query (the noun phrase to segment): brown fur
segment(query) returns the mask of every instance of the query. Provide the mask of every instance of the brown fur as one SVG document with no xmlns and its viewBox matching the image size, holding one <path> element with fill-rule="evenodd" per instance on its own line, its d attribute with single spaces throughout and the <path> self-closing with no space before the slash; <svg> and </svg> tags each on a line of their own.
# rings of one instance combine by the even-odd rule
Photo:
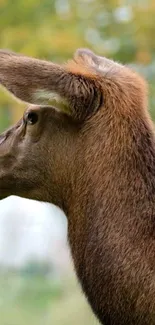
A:
<svg viewBox="0 0 155 325">
<path fill-rule="evenodd" d="M 13 194 L 54 203 L 60 206 L 66 214 L 68 219 L 68 236 L 76 272 L 88 300 L 94 312 L 102 324 L 109 325 L 155 325 L 155 319 L 155 140 L 153 126 L 147 108 L 147 86 L 141 77 L 126 67 L 102 57 L 97 56 L 89 50 L 83 49 L 77 51 L 73 60 L 62 66 L 56 65 L 52 63 L 29 58 L 4 51 L 0 51 L 0 83 L 16 96 L 25 101 L 36 104 L 41 100 L 46 103 L 58 95 L 57 104 L 59 109 L 61 101 L 67 103 L 68 113 L 64 113 L 58 109 L 46 106 L 29 106 L 22 120 L 15 126 L 0 136 L 0 198 Z M 32 114 L 36 114 L 37 119 L 33 125 Z M 37 97 L 38 89 L 42 95 Z"/>
</svg>

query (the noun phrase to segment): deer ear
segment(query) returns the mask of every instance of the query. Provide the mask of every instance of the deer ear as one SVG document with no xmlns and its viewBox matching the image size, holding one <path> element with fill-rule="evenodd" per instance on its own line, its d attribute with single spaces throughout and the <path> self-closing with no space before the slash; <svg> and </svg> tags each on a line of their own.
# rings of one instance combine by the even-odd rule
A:
<svg viewBox="0 0 155 325">
<path fill-rule="evenodd" d="M 83 64 L 84 64 L 92 68 L 96 71 L 101 71 L 99 72 L 105 73 L 110 72 L 111 69 L 115 69 L 116 72 L 118 68 L 119 69 L 123 67 L 121 64 L 120 64 L 104 57 L 99 56 L 92 52 L 91 50 L 87 49 L 78 49 L 75 53 L 75 59 L 77 59 L 79 63 L 80 60 Z"/>
<path fill-rule="evenodd" d="M 83 120 L 95 112 L 100 107 L 102 95 L 99 84 L 95 75 L 89 69 L 85 61 L 80 59 L 81 55 L 80 52 L 75 54 L 75 59 L 66 64 L 61 66 L 50 62 L 35 59 L 6 51 L 0 51 L 0 84 L 8 90 L 15 96 L 23 101 L 35 104 L 51 104 L 73 116 L 76 120 Z M 91 53 L 86 56 L 91 57 Z M 76 59 L 79 55 L 79 60 Z"/>
<path fill-rule="evenodd" d="M 82 64 L 86 64 L 87 66 L 94 67 L 96 68 L 99 64 L 99 56 L 95 55 L 91 50 L 87 49 L 78 49 L 75 53 L 74 58 L 79 62 L 81 61 Z"/>
</svg>

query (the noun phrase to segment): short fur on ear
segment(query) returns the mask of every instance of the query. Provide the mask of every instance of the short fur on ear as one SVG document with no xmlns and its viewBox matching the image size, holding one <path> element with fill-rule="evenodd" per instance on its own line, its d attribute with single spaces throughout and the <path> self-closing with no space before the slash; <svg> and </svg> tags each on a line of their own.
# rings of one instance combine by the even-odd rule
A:
<svg viewBox="0 0 155 325">
<path fill-rule="evenodd" d="M 102 92 L 97 78 L 91 69 L 91 64 L 88 64 L 80 59 L 81 55 L 85 55 L 82 49 L 76 52 L 74 60 L 70 61 L 65 65 L 59 65 L 47 61 L 39 60 L 22 55 L 18 55 L 15 53 L 2 50 L 0 52 L 0 84 L 3 86 L 15 96 L 23 101 L 35 104 L 50 104 L 54 105 L 61 110 L 65 111 L 75 119 L 81 121 L 93 114 L 98 110 L 101 105 L 102 99 Z M 92 52 L 90 51 L 86 55 L 91 63 Z M 76 62 L 78 56 L 80 60 Z"/>
<path fill-rule="evenodd" d="M 111 67 L 117 69 L 119 69 L 124 66 L 123 65 L 108 59 L 104 57 L 104 58 L 93 53 L 91 50 L 87 49 L 78 49 L 75 53 L 74 58 L 80 62 L 80 61 L 90 67 L 95 69 L 97 71 L 101 71 L 105 73 L 111 69 Z"/>
</svg>

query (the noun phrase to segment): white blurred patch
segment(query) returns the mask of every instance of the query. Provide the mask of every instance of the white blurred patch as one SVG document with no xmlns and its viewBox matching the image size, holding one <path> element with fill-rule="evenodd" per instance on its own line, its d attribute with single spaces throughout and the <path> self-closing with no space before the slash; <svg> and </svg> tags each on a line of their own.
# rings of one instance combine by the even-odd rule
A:
<svg viewBox="0 0 155 325">
<path fill-rule="evenodd" d="M 0 264 L 11 266 L 19 267 L 21 266 L 33 258 L 40 261 L 47 261 L 53 264 L 57 267 L 66 267 L 69 261 L 69 257 L 67 245 L 67 223 L 65 215 L 60 209 L 53 205 L 46 203 L 39 202 L 26 199 L 22 199 L 14 196 L 12 196 L 1 201 L 0 202 Z"/>
</svg>

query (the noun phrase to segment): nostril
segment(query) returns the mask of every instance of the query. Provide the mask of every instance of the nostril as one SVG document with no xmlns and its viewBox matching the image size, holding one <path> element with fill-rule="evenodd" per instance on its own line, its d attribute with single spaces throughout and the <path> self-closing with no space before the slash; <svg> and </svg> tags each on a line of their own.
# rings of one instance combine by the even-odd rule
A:
<svg viewBox="0 0 155 325">
<path fill-rule="evenodd" d="M 27 118 L 26 119 L 28 124 L 33 125 L 37 123 L 38 119 L 38 114 L 37 113 L 33 111 L 34 112 L 30 112 L 27 114 Z"/>
</svg>

